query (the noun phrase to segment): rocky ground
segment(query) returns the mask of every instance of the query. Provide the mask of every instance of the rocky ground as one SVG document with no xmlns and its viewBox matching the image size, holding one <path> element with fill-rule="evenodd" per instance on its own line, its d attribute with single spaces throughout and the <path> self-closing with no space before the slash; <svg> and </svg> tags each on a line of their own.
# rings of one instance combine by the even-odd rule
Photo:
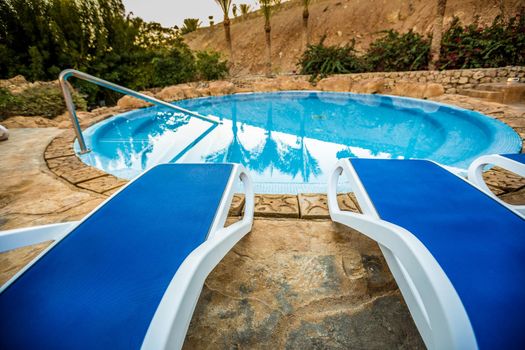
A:
<svg viewBox="0 0 525 350">
<path fill-rule="evenodd" d="M 424 34 L 431 33 L 434 21 L 436 0 L 314 0 L 310 6 L 311 42 L 318 43 L 321 37 L 326 36 L 325 43 L 329 45 L 346 45 L 355 40 L 357 49 L 362 51 L 385 30 L 391 29 L 403 32 L 410 30 Z M 297 70 L 297 62 L 304 49 L 302 42 L 302 1 L 293 0 L 283 4 L 281 9 L 277 10 L 271 20 L 272 60 L 274 73 L 290 73 Z M 249 13 L 247 18 L 232 18 L 231 33 L 236 65 L 233 71 L 234 75 L 261 74 L 265 72 L 265 62 L 264 21 L 260 12 Z M 445 15 L 445 28 L 456 15 L 463 23 L 470 24 L 477 18 L 480 24 L 490 24 L 496 15 L 501 13 L 501 2 L 506 16 L 516 13 L 523 4 L 523 0 L 492 0 L 488 1 L 472 0 L 448 0 Z M 228 56 L 222 23 L 217 23 L 213 28 L 206 27 L 184 36 L 186 41 L 193 50 L 217 50 Z M 215 18 L 215 22 L 220 22 L 223 18 Z"/>
</svg>

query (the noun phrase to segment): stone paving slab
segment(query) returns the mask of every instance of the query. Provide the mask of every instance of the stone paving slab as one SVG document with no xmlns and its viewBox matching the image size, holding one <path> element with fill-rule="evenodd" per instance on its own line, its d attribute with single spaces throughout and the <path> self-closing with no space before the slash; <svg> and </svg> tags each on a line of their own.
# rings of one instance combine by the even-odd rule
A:
<svg viewBox="0 0 525 350">
<path fill-rule="evenodd" d="M 327 196 L 326 194 L 320 194 L 310 193 L 308 194 L 299 194 L 298 199 L 300 214 L 301 219 L 330 219 Z M 348 194 L 338 194 L 337 199 L 339 206 L 343 211 L 348 211 L 359 212 L 359 209 L 354 199 L 353 194 Z"/>
<path fill-rule="evenodd" d="M 104 173 L 104 175 L 100 177 L 97 177 L 91 180 L 85 181 L 77 184 L 77 186 L 81 188 L 90 190 L 94 192 L 107 194 L 106 192 L 116 189 L 120 188 L 122 186 L 127 183 L 127 181 L 116 177 L 111 175 L 108 175 Z"/>
<path fill-rule="evenodd" d="M 245 195 L 243 194 L 234 194 L 230 207 L 228 215 L 231 216 L 241 216 L 242 214 L 245 203 Z"/>
<path fill-rule="evenodd" d="M 515 205 L 525 205 L 525 187 L 524 187 L 520 189 L 519 190 L 501 195 L 500 198 L 501 199 L 506 202 Z"/>
<path fill-rule="evenodd" d="M 299 218 L 299 207 L 298 200 L 296 195 L 255 195 L 255 208 L 254 215 L 264 217 L 279 217 L 283 218 L 286 217 Z"/>
<path fill-rule="evenodd" d="M 323 194 L 298 194 L 298 200 L 300 212 L 300 217 L 306 219 L 324 219 L 329 218 L 329 214 L 327 202 L 327 195 Z"/>
<path fill-rule="evenodd" d="M 492 188 L 499 189 L 505 192 L 510 192 L 515 191 L 525 186 L 525 178 L 519 176 L 513 173 L 498 167 L 495 167 L 483 173 L 483 177 L 486 183 Z"/>
<path fill-rule="evenodd" d="M 108 196 L 108 197 L 112 195 L 118 191 L 124 186 L 122 185 L 117 187 L 116 187 L 102 193 L 104 195 Z"/>
<path fill-rule="evenodd" d="M 59 175 L 69 182 L 73 184 L 77 185 L 82 188 L 86 188 L 80 184 L 93 179 L 108 176 L 105 172 L 92 167 L 82 167 L 84 168 L 72 169 L 64 172 Z"/>
<path fill-rule="evenodd" d="M 73 168 L 71 169 L 80 168 L 84 166 L 84 163 L 75 155 L 70 155 L 72 156 L 67 156 L 55 158 L 48 159 L 47 162 L 48 167 L 54 172 L 61 171 L 56 168 Z"/>
<path fill-rule="evenodd" d="M 45 152 L 45 158 L 47 159 L 51 159 L 55 158 L 60 157 L 75 155 L 75 153 L 72 147 L 65 146 L 64 144 L 58 143 L 54 143 L 52 142 L 47 148 Z"/>
</svg>

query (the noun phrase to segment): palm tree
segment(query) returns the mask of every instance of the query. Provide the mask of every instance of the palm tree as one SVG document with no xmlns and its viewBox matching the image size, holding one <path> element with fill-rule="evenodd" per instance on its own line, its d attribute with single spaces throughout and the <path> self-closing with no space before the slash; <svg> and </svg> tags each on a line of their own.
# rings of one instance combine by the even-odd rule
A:
<svg viewBox="0 0 525 350">
<path fill-rule="evenodd" d="M 309 6 L 312 0 L 303 0 L 303 16 L 302 14 L 303 22 L 303 45 L 305 50 L 310 43 L 309 28 Z"/>
<path fill-rule="evenodd" d="M 431 46 L 430 50 L 431 54 L 431 59 L 429 65 L 429 70 L 435 70 L 438 62 L 440 58 L 442 35 L 443 23 L 446 6 L 446 0 L 437 0 L 436 3 L 437 6 L 432 38 Z"/>
<path fill-rule="evenodd" d="M 232 0 L 215 0 L 216 3 L 220 6 L 222 10 L 224 15 L 224 19 L 223 23 L 225 32 L 225 37 L 226 41 L 229 51 L 229 60 L 231 65 L 235 64 L 234 63 L 234 59 L 232 43 L 230 29 L 230 24 L 229 13 L 231 5 Z"/>
<path fill-rule="evenodd" d="M 251 9 L 250 5 L 246 4 L 240 4 L 239 6 L 241 13 L 242 17 L 245 18 L 250 11 Z"/>
<path fill-rule="evenodd" d="M 214 25 L 214 18 L 211 14 L 210 16 L 208 16 L 210 27 L 213 31 Z"/>
<path fill-rule="evenodd" d="M 263 13 L 265 21 L 264 28 L 265 32 L 266 44 L 266 50 L 267 62 L 266 64 L 267 70 L 266 74 L 269 78 L 272 74 L 272 70 L 271 49 L 271 26 L 270 22 L 271 16 L 276 4 L 281 1 L 275 0 L 259 0 L 259 4 Z"/>
<path fill-rule="evenodd" d="M 237 16 L 237 9 L 238 9 L 236 4 L 233 4 L 232 11 L 233 14 L 236 19 Z"/>
<path fill-rule="evenodd" d="M 187 34 L 191 32 L 195 31 L 199 28 L 200 24 L 200 20 L 196 18 L 185 18 L 183 22 L 184 25 L 183 26 L 181 29 L 181 34 Z"/>
</svg>

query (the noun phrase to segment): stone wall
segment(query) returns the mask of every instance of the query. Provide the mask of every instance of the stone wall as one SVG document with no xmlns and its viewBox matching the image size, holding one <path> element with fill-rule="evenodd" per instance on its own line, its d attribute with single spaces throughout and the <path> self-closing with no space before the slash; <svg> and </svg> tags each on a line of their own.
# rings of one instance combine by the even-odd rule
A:
<svg viewBox="0 0 525 350">
<path fill-rule="evenodd" d="M 370 73 L 352 74 L 348 75 L 351 81 L 358 82 L 365 80 L 376 79 L 383 79 L 387 86 L 393 86 L 400 82 L 429 83 L 436 83 L 442 85 L 446 93 L 454 94 L 460 89 L 467 89 L 472 88 L 479 84 L 506 82 L 507 78 L 519 77 L 521 81 L 525 80 L 525 66 L 510 66 L 499 68 L 473 69 L 438 71 L 426 71 Z"/>
<path fill-rule="evenodd" d="M 510 77 L 517 77 L 525 81 L 525 67 L 505 67 L 501 68 L 438 71 L 391 72 L 333 75 L 312 83 L 309 76 L 291 75 L 283 75 L 272 78 L 268 78 L 257 76 L 235 78 L 225 81 L 199 82 L 171 86 L 158 90 L 145 92 L 165 101 L 174 101 L 199 97 L 223 95 L 244 92 L 259 92 L 289 90 L 310 90 L 333 91 L 363 93 L 373 94 L 378 93 L 420 98 L 430 98 L 446 94 L 453 94 L 458 93 L 460 89 L 470 89 L 479 84 L 488 83 L 504 82 Z M 146 103 L 126 95 L 118 103 L 118 107 L 128 109 L 144 107 Z"/>
</svg>

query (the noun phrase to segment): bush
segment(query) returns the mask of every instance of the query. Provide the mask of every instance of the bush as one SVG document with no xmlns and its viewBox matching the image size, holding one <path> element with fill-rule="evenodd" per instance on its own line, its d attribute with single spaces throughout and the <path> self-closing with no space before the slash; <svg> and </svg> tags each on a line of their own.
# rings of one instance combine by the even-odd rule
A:
<svg viewBox="0 0 525 350">
<path fill-rule="evenodd" d="M 196 53 L 196 66 L 198 78 L 204 80 L 218 80 L 223 78 L 228 75 L 228 62 L 225 60 L 221 60 L 221 55 L 217 52 L 200 51 Z"/>
<path fill-rule="evenodd" d="M 312 80 L 319 76 L 324 77 L 330 74 L 339 74 L 355 72 L 360 72 L 364 70 L 364 66 L 362 61 L 356 54 L 353 41 L 350 45 L 346 45 L 342 47 L 334 46 L 325 46 L 324 41 L 325 37 L 324 36 L 318 44 L 310 45 L 307 48 L 300 59 L 298 64 L 301 68 L 301 74 L 307 74 L 312 75 Z"/>
<path fill-rule="evenodd" d="M 485 28 L 481 28 L 476 25 L 463 26 L 457 17 L 454 19 L 449 29 L 444 33 L 442 43 L 440 61 L 438 65 L 440 69 L 492 68 L 510 65 L 525 65 L 525 9 L 522 8 L 519 14 L 515 17 L 504 22 L 499 16 L 494 21 L 491 26 Z"/>
<path fill-rule="evenodd" d="M 418 34 L 411 31 L 404 34 L 391 30 L 387 30 L 385 35 L 372 43 L 364 56 L 364 59 L 370 71 L 380 71 L 384 72 L 393 71 L 402 71 L 423 70 L 427 70 L 430 46 L 430 41 Z"/>
<path fill-rule="evenodd" d="M 53 118 L 61 114 L 66 111 L 66 107 L 61 90 L 57 87 L 50 87 L 48 83 L 47 85 L 36 86 L 28 88 L 21 92 L 16 94 L 11 94 L 8 90 L 0 89 L 0 116 L 5 117 L 17 115 L 26 116 L 43 116 L 49 118 Z M 73 92 L 73 100 L 78 110 L 86 110 L 86 102 L 78 93 Z"/>
<path fill-rule="evenodd" d="M 153 68 L 152 86 L 164 86 L 182 83 L 194 80 L 196 76 L 195 58 L 192 52 L 187 45 L 183 44 L 171 48 L 171 50 L 166 53 L 160 53 L 152 60 Z"/>
</svg>

